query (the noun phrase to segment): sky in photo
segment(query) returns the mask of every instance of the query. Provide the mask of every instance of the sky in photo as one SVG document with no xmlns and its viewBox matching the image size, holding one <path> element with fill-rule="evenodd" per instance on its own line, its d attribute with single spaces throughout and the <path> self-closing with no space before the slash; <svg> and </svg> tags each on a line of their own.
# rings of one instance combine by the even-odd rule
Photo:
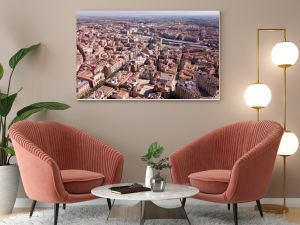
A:
<svg viewBox="0 0 300 225">
<path fill-rule="evenodd" d="M 103 11 L 88 10 L 84 10 L 82 11 L 78 11 L 77 13 L 77 17 L 98 16 L 119 16 L 117 17 L 124 16 L 215 16 L 219 16 L 220 11 L 191 11 L 187 10 L 175 11 Z"/>
</svg>

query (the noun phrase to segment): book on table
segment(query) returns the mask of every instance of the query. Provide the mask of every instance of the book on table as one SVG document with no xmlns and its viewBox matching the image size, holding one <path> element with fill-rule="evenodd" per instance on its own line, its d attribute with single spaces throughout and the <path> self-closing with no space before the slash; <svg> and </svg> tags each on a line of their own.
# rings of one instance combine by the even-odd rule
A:
<svg viewBox="0 0 300 225">
<path fill-rule="evenodd" d="M 151 188 L 145 187 L 142 185 L 138 184 L 134 183 L 136 184 L 121 186 L 115 186 L 110 188 L 110 189 L 112 192 L 113 193 L 120 194 L 124 194 L 135 193 L 140 192 L 151 191 Z"/>
</svg>

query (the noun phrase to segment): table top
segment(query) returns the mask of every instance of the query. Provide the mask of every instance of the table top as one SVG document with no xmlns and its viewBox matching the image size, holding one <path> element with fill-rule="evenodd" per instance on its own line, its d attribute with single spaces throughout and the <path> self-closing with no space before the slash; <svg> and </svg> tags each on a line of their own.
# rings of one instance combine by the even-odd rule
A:
<svg viewBox="0 0 300 225">
<path fill-rule="evenodd" d="M 120 194 L 112 193 L 110 189 L 109 190 L 110 187 L 127 185 L 131 185 L 131 183 L 120 183 L 122 184 L 106 185 L 102 186 L 92 189 L 91 193 L 96 196 L 100 197 L 105 198 L 120 200 L 146 201 L 167 200 L 173 199 L 186 198 L 191 197 L 199 193 L 199 191 L 197 188 L 185 185 L 183 185 L 167 183 L 164 192 L 154 192 L 150 191 L 134 193 L 124 194 Z"/>
</svg>

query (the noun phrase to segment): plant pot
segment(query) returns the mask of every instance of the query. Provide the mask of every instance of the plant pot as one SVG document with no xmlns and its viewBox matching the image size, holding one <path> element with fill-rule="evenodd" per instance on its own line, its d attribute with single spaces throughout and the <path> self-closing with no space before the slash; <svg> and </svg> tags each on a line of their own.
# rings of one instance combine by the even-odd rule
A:
<svg viewBox="0 0 300 225">
<path fill-rule="evenodd" d="M 9 165 L 5 166 L 0 166 L 0 215 L 10 214 L 12 212 L 16 199 L 19 183 L 20 177 L 19 170 L 17 165 Z"/>
</svg>

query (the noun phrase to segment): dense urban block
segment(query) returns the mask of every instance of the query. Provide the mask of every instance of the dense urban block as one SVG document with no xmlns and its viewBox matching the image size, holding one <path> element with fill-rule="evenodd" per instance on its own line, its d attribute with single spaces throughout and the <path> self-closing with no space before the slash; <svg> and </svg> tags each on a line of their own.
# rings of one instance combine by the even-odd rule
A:
<svg viewBox="0 0 300 225">
<path fill-rule="evenodd" d="M 139 11 L 133 12 L 111 11 L 80 11 L 77 15 L 77 49 L 76 62 L 77 66 L 76 75 L 77 84 L 76 93 L 78 99 L 219 99 L 219 12 L 213 11 L 169 11 L 145 12 Z"/>
</svg>

